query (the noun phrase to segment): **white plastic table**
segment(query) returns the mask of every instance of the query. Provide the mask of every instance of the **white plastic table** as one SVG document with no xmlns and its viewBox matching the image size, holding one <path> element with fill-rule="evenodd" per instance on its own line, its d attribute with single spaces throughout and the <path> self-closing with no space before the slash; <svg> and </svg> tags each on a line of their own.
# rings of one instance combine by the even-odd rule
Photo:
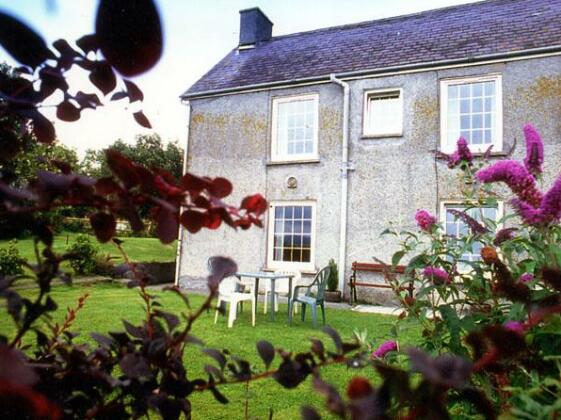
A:
<svg viewBox="0 0 561 420">
<path fill-rule="evenodd" d="M 290 300 L 292 296 L 292 280 L 294 276 L 293 274 L 289 274 L 266 272 L 236 272 L 235 275 L 241 281 L 241 277 L 251 278 L 255 280 L 254 291 L 256 302 L 257 302 L 259 286 L 259 279 L 266 279 L 270 280 L 271 284 L 271 292 L 269 296 L 270 309 L 269 316 L 270 320 L 274 320 L 275 314 L 274 306 L 275 286 L 275 281 L 278 279 L 283 279 L 287 278 L 289 283 L 288 292 L 288 299 Z"/>
</svg>

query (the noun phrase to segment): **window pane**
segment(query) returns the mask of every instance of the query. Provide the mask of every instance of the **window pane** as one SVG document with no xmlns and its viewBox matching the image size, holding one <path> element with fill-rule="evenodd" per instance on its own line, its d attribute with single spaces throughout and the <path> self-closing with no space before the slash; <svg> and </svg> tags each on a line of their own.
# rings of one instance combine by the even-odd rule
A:
<svg viewBox="0 0 561 420">
<path fill-rule="evenodd" d="M 308 99 L 304 100 L 296 99 L 294 101 L 288 102 L 279 102 L 277 110 L 277 125 L 276 129 L 277 137 L 276 142 L 277 146 L 277 150 L 279 154 L 295 155 L 314 154 L 314 139 L 316 115 L 317 111 L 316 103 L 316 99 Z"/>
<path fill-rule="evenodd" d="M 374 93 L 367 95 L 367 115 L 364 117 L 367 123 L 365 128 L 368 134 L 378 135 L 387 134 L 396 134 L 402 131 L 402 104 L 400 96 L 400 91 L 393 91 L 395 92 Z"/>
<path fill-rule="evenodd" d="M 448 85 L 448 92 L 449 96 L 447 113 L 447 124 L 448 122 L 446 137 L 451 147 L 460 136 L 466 138 L 469 144 L 476 145 L 485 145 L 492 144 L 494 137 L 493 133 L 495 129 L 493 124 L 496 113 L 495 86 L 496 81 L 467 83 L 459 85 Z"/>
<path fill-rule="evenodd" d="M 467 215 L 479 221 L 482 221 L 482 216 L 491 220 L 495 221 L 497 220 L 498 212 L 496 207 L 487 207 L 464 209 L 466 208 L 455 206 L 447 206 L 445 207 L 446 215 L 446 220 L 445 227 L 447 235 L 455 237 L 459 239 L 471 235 L 471 231 L 468 225 L 460 218 L 452 214 L 449 210 L 465 211 Z M 462 260 L 471 261 L 476 261 L 480 259 L 480 253 L 482 246 L 480 242 L 474 242 L 470 250 L 463 254 L 461 258 Z"/>
<path fill-rule="evenodd" d="M 310 262 L 311 248 L 311 206 L 276 206 L 274 211 L 275 219 L 271 221 L 274 225 L 275 231 L 273 239 L 273 261 L 301 262 Z"/>
</svg>

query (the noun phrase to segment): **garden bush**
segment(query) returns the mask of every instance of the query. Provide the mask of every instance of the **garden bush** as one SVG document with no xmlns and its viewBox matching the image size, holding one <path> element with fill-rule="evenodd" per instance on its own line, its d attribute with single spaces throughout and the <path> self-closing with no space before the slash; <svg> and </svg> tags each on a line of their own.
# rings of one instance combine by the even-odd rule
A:
<svg viewBox="0 0 561 420">
<path fill-rule="evenodd" d="M 25 260 L 20 254 L 17 246 L 17 242 L 18 241 L 14 240 L 9 243 L 7 247 L 0 248 L 0 275 L 6 276 L 22 274 L 23 272 L 23 267 Z"/>
<path fill-rule="evenodd" d="M 95 274 L 98 263 L 98 259 L 99 247 L 93 243 L 89 236 L 84 234 L 78 234 L 67 250 L 70 255 L 69 262 L 76 274 L 86 275 L 87 274 Z"/>
</svg>

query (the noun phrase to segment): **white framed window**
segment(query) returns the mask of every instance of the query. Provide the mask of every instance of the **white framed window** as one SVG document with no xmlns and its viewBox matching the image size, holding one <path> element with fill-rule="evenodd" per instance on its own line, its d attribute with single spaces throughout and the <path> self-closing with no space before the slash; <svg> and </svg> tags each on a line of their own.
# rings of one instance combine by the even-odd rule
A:
<svg viewBox="0 0 561 420">
<path fill-rule="evenodd" d="M 463 212 L 465 211 L 467 215 L 480 222 L 484 219 L 488 219 L 498 224 L 504 215 L 504 203 L 499 201 L 496 205 L 492 205 L 476 207 L 467 207 L 458 202 L 448 201 L 443 201 L 440 206 L 440 220 L 444 228 L 446 235 L 460 239 L 471 234 L 470 227 L 460 218 L 451 211 L 452 210 Z M 480 254 L 483 246 L 480 242 L 473 242 L 471 249 L 466 249 L 462 255 L 461 260 L 470 262 L 474 261 L 478 261 L 482 258 Z M 469 267 L 458 267 L 464 271 Z"/>
<path fill-rule="evenodd" d="M 442 80 L 440 85 L 441 101 L 441 151 L 449 153 L 455 150 L 457 141 L 460 137 L 466 138 L 472 152 L 485 152 L 491 144 L 495 152 L 502 150 L 503 143 L 502 122 L 502 75 L 490 75 L 488 76 Z"/>
<path fill-rule="evenodd" d="M 267 264 L 269 268 L 296 269 L 315 269 L 315 235 L 316 203 L 312 201 L 292 201 L 288 202 L 272 202 L 269 209 L 268 244 L 268 251 Z"/>
<path fill-rule="evenodd" d="M 363 135 L 367 137 L 380 137 L 401 136 L 403 132 L 403 90 L 399 88 L 397 89 L 388 89 L 368 91 L 364 92 L 363 130 Z"/>
<path fill-rule="evenodd" d="M 274 98 L 272 104 L 271 158 L 272 162 L 287 161 L 309 160 L 318 158 L 318 126 L 319 114 L 318 110 L 319 94 L 306 94 L 294 96 Z"/>
</svg>

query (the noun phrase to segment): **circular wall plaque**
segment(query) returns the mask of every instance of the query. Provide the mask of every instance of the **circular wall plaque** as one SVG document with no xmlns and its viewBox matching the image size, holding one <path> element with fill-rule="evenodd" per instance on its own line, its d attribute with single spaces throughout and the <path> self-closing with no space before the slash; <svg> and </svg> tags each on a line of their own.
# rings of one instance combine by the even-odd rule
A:
<svg viewBox="0 0 561 420">
<path fill-rule="evenodd" d="M 287 187 L 291 189 L 293 189 L 297 188 L 297 183 L 298 185 L 297 179 L 293 176 L 291 176 L 287 178 Z"/>
</svg>

